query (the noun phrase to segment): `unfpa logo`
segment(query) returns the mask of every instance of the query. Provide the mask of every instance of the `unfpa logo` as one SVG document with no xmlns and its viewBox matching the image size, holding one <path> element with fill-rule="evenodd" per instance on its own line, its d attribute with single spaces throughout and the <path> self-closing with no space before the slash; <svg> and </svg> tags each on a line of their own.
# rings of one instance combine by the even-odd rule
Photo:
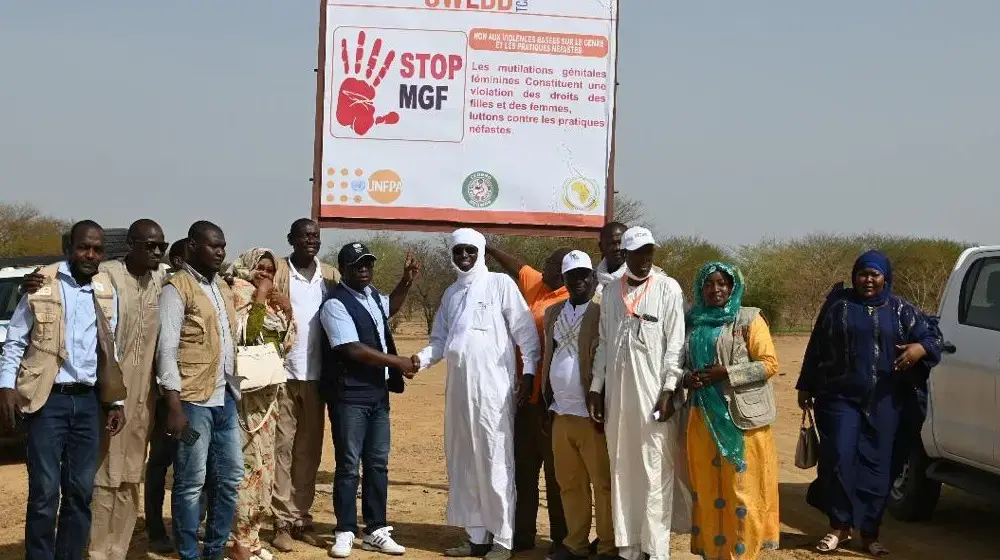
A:
<svg viewBox="0 0 1000 560">
<path fill-rule="evenodd" d="M 369 197 L 374 201 L 381 204 L 390 204 L 398 200 L 401 195 L 402 189 L 402 181 L 399 175 L 393 170 L 384 169 L 376 171 L 370 175 L 367 186 Z"/>
<path fill-rule="evenodd" d="M 355 169 L 328 167 L 325 200 L 327 204 L 368 204 L 364 197 L 366 193 L 370 199 L 376 203 L 386 205 L 394 203 L 400 198 L 402 191 L 402 181 L 400 177 L 395 171 L 388 169 L 378 170 L 372 173 L 366 178 L 366 171 L 360 167 Z"/>
</svg>

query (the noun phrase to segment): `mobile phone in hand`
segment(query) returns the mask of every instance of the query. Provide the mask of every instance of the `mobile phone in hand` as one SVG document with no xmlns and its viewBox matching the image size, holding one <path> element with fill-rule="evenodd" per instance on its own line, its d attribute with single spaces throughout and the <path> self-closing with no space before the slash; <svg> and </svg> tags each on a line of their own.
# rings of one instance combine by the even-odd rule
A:
<svg viewBox="0 0 1000 560">
<path fill-rule="evenodd" d="M 192 446 L 196 443 L 200 436 L 200 433 L 193 429 L 188 424 L 185 428 L 181 435 L 180 440 L 181 441 L 189 446 Z"/>
</svg>

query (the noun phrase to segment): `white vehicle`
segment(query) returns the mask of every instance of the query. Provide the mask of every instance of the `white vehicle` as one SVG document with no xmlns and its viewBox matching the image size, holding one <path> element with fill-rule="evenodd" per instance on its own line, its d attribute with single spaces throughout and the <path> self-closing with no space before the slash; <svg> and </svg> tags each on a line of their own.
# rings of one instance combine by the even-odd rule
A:
<svg viewBox="0 0 1000 560">
<path fill-rule="evenodd" d="M 28 267 L 16 267 L 0 268 L 0 344 L 6 340 L 7 327 L 14 311 L 20 299 L 21 294 L 19 290 L 23 277 L 35 270 L 36 267 L 30 266 Z"/>
<path fill-rule="evenodd" d="M 1000 246 L 969 248 L 959 257 L 943 294 L 939 310 L 940 326 L 945 344 L 942 362 L 931 371 L 927 415 L 921 431 L 922 446 L 917 446 L 901 476 L 894 483 L 889 508 L 893 516 L 904 521 L 924 520 L 930 517 L 938 501 L 942 483 L 1000 502 Z"/>
</svg>

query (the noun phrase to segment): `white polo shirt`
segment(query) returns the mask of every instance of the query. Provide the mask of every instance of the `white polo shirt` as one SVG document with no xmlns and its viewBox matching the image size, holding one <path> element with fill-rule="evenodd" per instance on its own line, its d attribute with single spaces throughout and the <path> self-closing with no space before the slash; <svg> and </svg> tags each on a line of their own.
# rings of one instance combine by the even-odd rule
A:
<svg viewBox="0 0 1000 560">
<path fill-rule="evenodd" d="M 322 275 L 320 261 L 316 259 L 316 270 L 311 281 L 297 271 L 289 259 L 289 292 L 297 329 L 297 337 L 285 360 L 286 375 L 289 380 L 306 381 L 319 381 L 322 364 L 322 328 L 319 315 L 325 297 L 326 285 Z"/>
</svg>

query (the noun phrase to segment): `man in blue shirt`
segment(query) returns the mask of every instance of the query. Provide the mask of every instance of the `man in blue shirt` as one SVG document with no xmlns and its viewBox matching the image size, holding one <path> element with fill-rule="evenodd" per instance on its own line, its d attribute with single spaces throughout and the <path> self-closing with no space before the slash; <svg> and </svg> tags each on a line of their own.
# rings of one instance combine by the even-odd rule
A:
<svg viewBox="0 0 1000 560">
<path fill-rule="evenodd" d="M 365 550 L 397 555 L 405 554 L 405 549 L 393 540 L 386 519 L 388 476 L 388 459 L 390 446 L 389 391 L 403 392 L 403 375 L 410 377 L 418 370 L 418 363 L 411 357 L 397 356 L 388 320 L 401 309 L 408 292 L 419 272 L 419 266 L 411 254 L 407 255 L 401 280 L 388 298 L 371 286 L 376 258 L 363 243 L 349 243 L 341 249 L 337 258 L 342 280 L 323 305 L 320 316 L 331 350 L 324 356 L 320 385 L 321 392 L 327 401 L 335 448 L 334 503 L 336 517 L 335 540 L 329 554 L 337 559 L 349 557 L 358 528 L 356 505 L 359 463 L 364 467 L 362 498 L 363 514 L 366 524 L 362 546 Z"/>
<path fill-rule="evenodd" d="M 106 415 L 106 429 L 114 436 L 124 427 L 123 401 L 125 397 L 124 384 L 115 351 L 114 336 L 117 320 L 117 296 L 109 278 L 97 270 L 104 253 L 104 231 L 97 223 L 86 221 L 73 225 L 66 248 L 68 261 L 43 268 L 39 273 L 46 279 L 39 291 L 23 297 L 13 314 L 0 361 L 0 422 L 9 427 L 22 418 L 27 437 L 27 464 L 29 487 L 25 533 L 25 555 L 27 559 L 80 559 L 86 549 L 91 523 L 91 501 L 98 458 L 103 402 Z"/>
</svg>

